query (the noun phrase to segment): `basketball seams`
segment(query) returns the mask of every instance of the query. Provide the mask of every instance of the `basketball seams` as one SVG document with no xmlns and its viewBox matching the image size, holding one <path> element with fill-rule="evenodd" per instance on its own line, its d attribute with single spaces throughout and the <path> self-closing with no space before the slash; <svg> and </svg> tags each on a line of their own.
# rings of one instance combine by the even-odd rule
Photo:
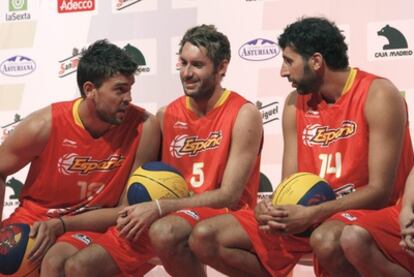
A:
<svg viewBox="0 0 414 277">
<path fill-rule="evenodd" d="M 284 182 L 283 181 L 281 185 L 279 185 L 276 191 L 275 195 L 277 195 L 275 199 L 272 200 L 273 205 L 274 204 L 279 202 L 280 198 L 281 197 L 285 194 L 284 193 L 288 186 L 290 184 L 298 178 L 308 174 L 310 174 L 306 172 L 302 172 L 294 175 L 289 178 Z"/>
<path fill-rule="evenodd" d="M 180 198 L 181 197 L 167 186 L 155 179 L 145 175 L 139 174 L 133 174 L 132 176 L 142 177 L 150 180 L 158 184 L 164 188 L 172 193 L 176 198 Z"/>
</svg>

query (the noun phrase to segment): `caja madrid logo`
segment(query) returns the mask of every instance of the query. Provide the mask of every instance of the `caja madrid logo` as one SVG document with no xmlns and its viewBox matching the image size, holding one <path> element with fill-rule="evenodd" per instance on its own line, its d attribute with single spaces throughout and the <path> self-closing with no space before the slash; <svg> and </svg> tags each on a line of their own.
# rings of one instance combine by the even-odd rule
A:
<svg viewBox="0 0 414 277">
<path fill-rule="evenodd" d="M 357 127 L 356 123 L 351 121 L 343 121 L 339 128 L 330 128 L 327 126 L 323 126 L 319 124 L 315 124 L 306 126 L 303 131 L 302 136 L 302 140 L 305 145 L 310 146 L 321 146 L 326 147 L 330 144 L 338 140 L 348 138 L 352 136 L 356 133 Z"/>
<path fill-rule="evenodd" d="M 57 6 L 59 14 L 60 13 L 78 12 L 87 11 L 91 11 L 95 9 L 95 0 L 58 0 Z"/>
<path fill-rule="evenodd" d="M 207 138 L 203 139 L 196 136 L 189 136 L 185 134 L 176 136 L 170 145 L 170 153 L 172 157 L 180 158 L 186 155 L 192 156 L 196 156 L 198 153 L 206 151 L 217 148 L 221 144 L 222 138 L 221 131 L 214 131 L 216 132 L 211 132 Z"/>
<path fill-rule="evenodd" d="M 71 153 L 65 155 L 59 159 L 57 166 L 58 166 L 58 170 L 61 174 L 68 175 L 75 173 L 81 175 L 85 175 L 91 172 L 98 171 L 104 172 L 108 172 L 115 169 L 120 167 L 125 159 L 125 157 L 118 155 L 112 155 L 108 158 L 103 160 L 94 160 L 90 157 L 80 156 L 75 153 Z"/>
</svg>

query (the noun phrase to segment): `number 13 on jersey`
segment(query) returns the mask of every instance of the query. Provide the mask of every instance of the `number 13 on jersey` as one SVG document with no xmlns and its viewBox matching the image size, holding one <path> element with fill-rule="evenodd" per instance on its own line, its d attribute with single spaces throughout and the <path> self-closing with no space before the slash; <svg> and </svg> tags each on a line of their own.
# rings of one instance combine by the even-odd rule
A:
<svg viewBox="0 0 414 277">
<path fill-rule="evenodd" d="M 341 176 L 342 170 L 342 156 L 340 152 L 336 152 L 335 154 L 320 154 L 319 157 L 320 161 L 321 159 L 321 164 L 319 176 L 323 178 L 328 174 L 335 174 L 335 177 L 338 178 Z"/>
</svg>

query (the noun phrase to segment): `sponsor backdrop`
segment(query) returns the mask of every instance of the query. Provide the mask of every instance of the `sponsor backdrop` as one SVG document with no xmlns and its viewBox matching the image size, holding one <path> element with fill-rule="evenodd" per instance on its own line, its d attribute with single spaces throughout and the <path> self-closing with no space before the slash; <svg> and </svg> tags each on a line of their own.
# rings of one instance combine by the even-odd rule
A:
<svg viewBox="0 0 414 277">
<path fill-rule="evenodd" d="M 286 25 L 301 16 L 325 16 L 335 21 L 344 32 L 348 44 L 351 65 L 391 79 L 406 97 L 410 111 L 410 121 L 414 120 L 414 82 L 410 72 L 414 65 L 414 13 L 414 2 L 410 0 L 396 0 L 391 3 L 385 0 L 348 1 L 330 0 L 303 1 L 299 0 L 284 1 L 278 0 L 105 0 L 2 0 L 0 4 L 0 144 L 11 133 L 19 121 L 35 110 L 56 101 L 68 100 L 80 96 L 76 84 L 76 70 L 81 50 L 97 39 L 105 38 L 122 47 L 132 47 L 141 54 L 139 73 L 133 91 L 133 102 L 155 113 L 159 108 L 182 94 L 178 73 L 176 69 L 179 39 L 188 28 L 198 24 L 214 24 L 229 37 L 232 47 L 232 58 L 227 76 L 224 80 L 224 86 L 238 92 L 257 105 L 262 114 L 265 133 L 265 139 L 262 163 L 263 181 L 259 198 L 269 194 L 280 179 L 283 143 L 281 131 L 281 115 L 285 97 L 292 88 L 288 82 L 280 77 L 281 51 L 276 42 L 278 36 Z M 24 182 L 27 171 L 27 167 L 7 178 L 4 217 L 8 216 L 18 204 L 18 196 Z"/>
</svg>

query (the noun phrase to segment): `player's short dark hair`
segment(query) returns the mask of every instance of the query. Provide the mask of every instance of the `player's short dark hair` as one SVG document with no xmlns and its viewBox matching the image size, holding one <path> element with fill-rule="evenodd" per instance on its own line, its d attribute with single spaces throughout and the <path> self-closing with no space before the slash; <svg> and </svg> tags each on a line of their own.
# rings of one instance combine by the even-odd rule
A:
<svg viewBox="0 0 414 277">
<path fill-rule="evenodd" d="M 137 71 L 138 65 L 125 50 L 120 48 L 104 39 L 105 40 L 99 40 L 90 45 L 87 49 L 82 52 L 77 69 L 77 81 L 82 97 L 85 97 L 85 93 L 83 90 L 83 86 L 85 82 L 90 81 L 98 88 L 102 85 L 105 80 L 116 74 L 121 74 L 127 76 L 134 74 Z"/>
<path fill-rule="evenodd" d="M 207 55 L 213 62 L 215 68 L 224 60 L 230 61 L 231 57 L 230 43 L 226 35 L 218 31 L 214 25 L 206 25 L 204 24 L 199 26 L 194 27 L 187 30 L 180 42 L 180 46 L 179 53 L 181 54 L 184 44 L 188 42 L 198 47 L 203 47 L 207 50 Z"/>
<path fill-rule="evenodd" d="M 305 59 L 307 59 L 317 52 L 321 54 L 329 68 L 334 69 L 343 69 L 349 66 L 347 51 L 348 47 L 345 42 L 345 37 L 333 21 L 331 22 L 324 18 L 316 17 L 309 17 L 307 18 L 302 18 L 291 24 L 286 27 L 283 33 L 279 36 L 278 41 L 279 46 L 283 49 L 287 47 L 291 47 Z"/>
</svg>

